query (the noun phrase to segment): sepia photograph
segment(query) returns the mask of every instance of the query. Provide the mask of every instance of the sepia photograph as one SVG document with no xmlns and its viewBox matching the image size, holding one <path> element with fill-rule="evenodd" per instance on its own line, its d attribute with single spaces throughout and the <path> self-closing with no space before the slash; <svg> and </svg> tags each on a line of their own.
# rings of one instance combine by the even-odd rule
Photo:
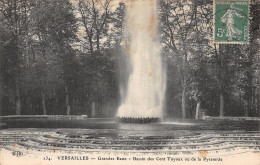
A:
<svg viewBox="0 0 260 165">
<path fill-rule="evenodd" d="M 0 0 L 0 165 L 82 165 L 91 164 L 110 165 L 114 164 L 127 165 L 231 165 L 260 165 L 260 0 Z"/>
</svg>

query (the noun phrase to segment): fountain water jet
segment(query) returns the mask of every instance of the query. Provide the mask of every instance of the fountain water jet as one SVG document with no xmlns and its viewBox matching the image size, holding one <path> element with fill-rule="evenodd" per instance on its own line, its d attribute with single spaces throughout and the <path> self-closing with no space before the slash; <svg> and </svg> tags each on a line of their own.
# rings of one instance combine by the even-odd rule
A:
<svg viewBox="0 0 260 165">
<path fill-rule="evenodd" d="M 163 114 L 163 102 L 165 90 L 165 78 L 162 66 L 161 58 L 160 53 L 160 41 L 159 37 L 157 16 L 156 12 L 157 6 L 157 0 L 135 0 L 133 1 L 127 1 L 127 5 L 126 28 L 130 36 L 130 48 L 128 57 L 132 65 L 133 70 L 129 77 L 128 82 L 128 86 L 124 103 L 120 106 L 118 110 L 117 117 L 130 118 L 161 118 Z"/>
</svg>

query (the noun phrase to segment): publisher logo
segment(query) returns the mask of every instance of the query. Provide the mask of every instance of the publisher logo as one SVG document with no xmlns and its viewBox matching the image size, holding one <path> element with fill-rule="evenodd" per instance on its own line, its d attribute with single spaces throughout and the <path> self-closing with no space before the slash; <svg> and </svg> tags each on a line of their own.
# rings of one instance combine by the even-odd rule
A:
<svg viewBox="0 0 260 165">
<path fill-rule="evenodd" d="M 12 154 L 14 156 L 19 157 L 23 155 L 23 153 L 19 151 L 13 151 Z"/>
</svg>

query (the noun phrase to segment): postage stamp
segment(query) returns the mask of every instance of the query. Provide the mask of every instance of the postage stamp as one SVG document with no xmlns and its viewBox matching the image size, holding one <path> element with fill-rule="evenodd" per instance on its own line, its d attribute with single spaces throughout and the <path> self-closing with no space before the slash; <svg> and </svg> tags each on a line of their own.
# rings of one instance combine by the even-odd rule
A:
<svg viewBox="0 0 260 165">
<path fill-rule="evenodd" d="M 214 0 L 214 30 L 213 35 L 214 39 L 214 43 L 225 44 L 244 44 L 249 43 L 249 0 Z"/>
</svg>

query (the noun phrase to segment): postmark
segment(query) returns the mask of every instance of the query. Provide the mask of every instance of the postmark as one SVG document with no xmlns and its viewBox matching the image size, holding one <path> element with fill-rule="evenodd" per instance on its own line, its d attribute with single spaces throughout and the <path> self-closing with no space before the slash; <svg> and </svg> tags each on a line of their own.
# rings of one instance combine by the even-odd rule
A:
<svg viewBox="0 0 260 165">
<path fill-rule="evenodd" d="M 249 4 L 250 4 L 249 0 L 214 0 L 213 5 L 214 3 L 214 29 L 213 31 L 214 43 L 223 44 L 245 44 L 249 43 Z"/>
</svg>

